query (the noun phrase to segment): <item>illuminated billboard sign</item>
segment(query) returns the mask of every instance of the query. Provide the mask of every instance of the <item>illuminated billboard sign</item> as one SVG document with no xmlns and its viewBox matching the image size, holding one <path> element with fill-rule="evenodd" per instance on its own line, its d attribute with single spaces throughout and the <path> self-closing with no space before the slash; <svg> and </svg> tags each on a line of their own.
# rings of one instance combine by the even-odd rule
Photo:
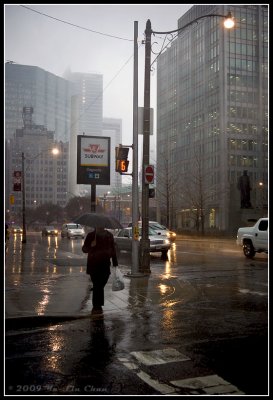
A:
<svg viewBox="0 0 273 400">
<path fill-rule="evenodd" d="M 92 136 L 78 135 L 77 162 L 77 184 L 87 184 L 106 185 L 110 185 L 110 137 Z"/>
</svg>

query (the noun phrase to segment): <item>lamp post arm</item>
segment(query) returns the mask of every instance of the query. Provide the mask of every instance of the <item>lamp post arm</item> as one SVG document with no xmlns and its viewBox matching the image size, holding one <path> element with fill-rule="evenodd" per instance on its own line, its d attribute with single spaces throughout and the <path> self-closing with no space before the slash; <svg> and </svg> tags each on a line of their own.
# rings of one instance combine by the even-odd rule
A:
<svg viewBox="0 0 273 400">
<path fill-rule="evenodd" d="M 179 32 L 184 29 L 185 29 L 194 23 L 200 21 L 198 20 L 203 19 L 209 17 L 221 17 L 227 19 L 233 19 L 231 12 L 230 11 L 227 15 L 217 14 L 209 14 L 202 16 L 198 17 L 195 19 L 191 21 L 182 27 L 174 30 L 162 32 L 152 30 L 152 33 L 155 34 L 169 34 L 177 32 Z"/>
<path fill-rule="evenodd" d="M 56 148 L 51 149 L 53 148 L 49 148 L 42 150 L 42 151 L 32 158 L 31 158 L 26 159 L 29 161 L 33 161 L 38 158 L 38 157 L 44 153 L 49 152 L 50 150 L 52 151 Z M 26 168 L 26 171 L 30 166 L 29 164 Z M 57 151 L 59 152 L 58 148 Z M 58 154 L 57 152 L 56 154 Z"/>
</svg>

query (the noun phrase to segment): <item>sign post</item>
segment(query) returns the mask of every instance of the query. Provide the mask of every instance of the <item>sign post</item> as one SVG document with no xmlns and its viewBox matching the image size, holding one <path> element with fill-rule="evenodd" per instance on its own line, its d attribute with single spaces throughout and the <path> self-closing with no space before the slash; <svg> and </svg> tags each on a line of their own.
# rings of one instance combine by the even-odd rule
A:
<svg viewBox="0 0 273 400">
<path fill-rule="evenodd" d="M 77 164 L 77 184 L 91 184 L 91 212 L 96 212 L 96 185 L 110 185 L 110 137 L 78 135 Z"/>
</svg>

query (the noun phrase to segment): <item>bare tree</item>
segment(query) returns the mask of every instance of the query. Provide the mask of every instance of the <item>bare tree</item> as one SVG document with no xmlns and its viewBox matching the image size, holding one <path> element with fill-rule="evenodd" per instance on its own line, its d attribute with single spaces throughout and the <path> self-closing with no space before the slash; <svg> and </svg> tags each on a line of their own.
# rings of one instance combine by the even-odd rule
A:
<svg viewBox="0 0 273 400">
<path fill-rule="evenodd" d="M 179 190 L 179 171 L 172 166 L 173 160 L 170 155 L 168 157 L 168 152 L 164 151 L 164 152 L 158 154 L 158 162 L 159 167 L 156 171 L 156 186 L 157 200 L 159 204 L 160 209 L 162 218 L 165 223 L 167 227 L 172 229 L 176 226 L 176 221 L 175 217 L 177 208 L 176 206 L 177 200 L 177 194 Z"/>
<path fill-rule="evenodd" d="M 203 234 L 205 233 L 205 222 L 208 215 L 216 202 L 216 198 L 221 194 L 217 190 L 217 183 L 213 181 L 213 175 L 216 171 L 209 167 L 207 162 L 208 158 L 208 155 L 204 153 L 202 145 L 195 144 L 193 151 L 193 157 L 190 158 L 186 164 L 186 169 L 180 178 L 180 185 L 184 189 L 178 194 L 180 197 L 180 208 L 187 209 L 190 217 L 194 222 L 195 229 Z"/>
</svg>

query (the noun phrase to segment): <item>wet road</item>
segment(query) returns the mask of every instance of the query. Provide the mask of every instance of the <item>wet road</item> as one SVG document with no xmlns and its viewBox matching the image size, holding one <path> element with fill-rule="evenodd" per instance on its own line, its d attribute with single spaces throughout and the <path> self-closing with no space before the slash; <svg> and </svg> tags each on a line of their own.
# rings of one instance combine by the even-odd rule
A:
<svg viewBox="0 0 273 400">
<path fill-rule="evenodd" d="M 178 240 L 170 252 L 168 261 L 161 260 L 159 255 L 151 255 L 151 275 L 143 278 L 125 278 L 126 288 L 121 292 L 112 292 L 110 280 L 105 291 L 104 318 L 97 320 L 90 318 L 91 302 L 91 286 L 85 271 L 85 257 L 81 252 L 82 241 L 50 238 L 42 238 L 34 234 L 28 236 L 28 243 L 23 249 L 20 240 L 10 242 L 6 262 L 6 394 L 121 394 L 229 394 L 268 394 L 267 332 L 268 326 L 268 258 L 260 253 L 252 260 L 247 260 L 233 241 L 227 240 Z M 121 271 L 130 272 L 130 256 L 124 252 L 119 259 Z"/>
</svg>

